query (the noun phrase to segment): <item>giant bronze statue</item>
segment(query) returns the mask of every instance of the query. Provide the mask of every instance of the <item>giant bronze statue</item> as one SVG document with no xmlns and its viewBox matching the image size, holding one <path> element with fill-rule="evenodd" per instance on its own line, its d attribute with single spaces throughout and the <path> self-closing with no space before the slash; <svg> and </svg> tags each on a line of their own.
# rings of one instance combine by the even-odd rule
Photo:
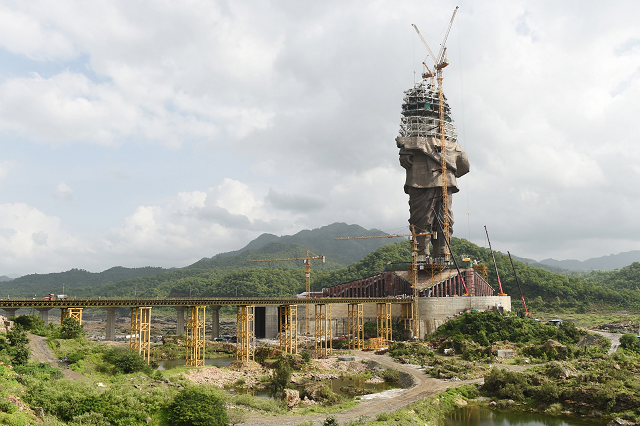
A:
<svg viewBox="0 0 640 426">
<path fill-rule="evenodd" d="M 424 261 L 428 255 L 434 258 L 445 257 L 445 240 L 439 225 L 445 222 L 442 216 L 446 210 L 449 218 L 449 237 L 453 232 L 453 214 L 451 206 L 451 196 L 447 196 L 447 206 L 444 210 L 442 199 L 442 188 L 443 184 L 441 160 L 441 142 L 439 133 L 438 94 L 434 85 L 427 80 L 423 80 L 405 93 L 402 108 L 402 115 L 399 136 L 395 139 L 400 151 L 400 164 L 406 171 L 405 191 L 409 196 L 410 215 L 409 224 L 416 226 L 416 232 L 436 233 L 436 235 L 422 236 L 418 237 L 418 260 Z M 450 108 L 444 100 L 445 134 L 446 182 L 448 195 L 459 191 L 456 179 L 469 172 L 469 163 L 466 155 L 457 142 L 457 133 L 450 117 Z M 429 252 L 429 243 L 433 244 L 433 253 Z"/>
</svg>

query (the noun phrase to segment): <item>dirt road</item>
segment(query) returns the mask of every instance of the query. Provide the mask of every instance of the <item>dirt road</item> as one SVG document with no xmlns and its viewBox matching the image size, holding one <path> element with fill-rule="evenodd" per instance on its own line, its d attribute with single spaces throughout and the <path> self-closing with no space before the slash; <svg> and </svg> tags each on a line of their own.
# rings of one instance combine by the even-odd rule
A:
<svg viewBox="0 0 640 426">
<path fill-rule="evenodd" d="M 590 332 L 598 334 L 603 336 L 611 340 L 611 346 L 608 352 L 610 354 L 611 354 L 617 351 L 617 350 L 620 345 L 620 341 L 619 341 L 622 334 L 605 332 L 597 330 L 587 330 Z"/>
<path fill-rule="evenodd" d="M 369 352 L 355 351 L 356 358 L 373 360 L 387 367 L 394 368 L 412 375 L 416 384 L 408 389 L 396 389 L 362 397 L 360 404 L 335 416 L 340 424 L 345 424 L 362 416 L 367 416 L 373 420 L 379 412 L 393 412 L 409 404 L 436 394 L 449 388 L 471 383 L 483 383 L 483 379 L 453 382 L 435 379 L 414 367 L 396 363 L 388 355 L 376 355 Z M 272 426 L 294 426 L 306 421 L 312 420 L 315 425 L 321 425 L 327 416 L 323 414 L 319 415 L 265 417 L 253 416 L 247 418 L 245 424 L 249 425 Z"/>
<path fill-rule="evenodd" d="M 31 357 L 38 361 L 46 363 L 60 370 L 66 378 L 79 381 L 87 380 L 84 376 L 59 364 L 57 357 L 51 351 L 46 342 L 46 338 L 28 333 L 29 341 L 29 345 L 31 349 Z"/>
</svg>

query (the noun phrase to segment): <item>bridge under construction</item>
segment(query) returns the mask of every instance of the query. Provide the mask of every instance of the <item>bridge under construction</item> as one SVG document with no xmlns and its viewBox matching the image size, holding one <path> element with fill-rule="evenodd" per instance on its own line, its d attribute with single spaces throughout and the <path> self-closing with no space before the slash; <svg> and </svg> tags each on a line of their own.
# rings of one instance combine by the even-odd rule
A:
<svg viewBox="0 0 640 426">
<path fill-rule="evenodd" d="M 412 337 L 421 339 L 435 331 L 439 325 L 465 311 L 495 309 L 511 310 L 511 301 L 508 295 L 494 296 L 494 290 L 487 283 L 481 268 L 470 267 L 457 270 L 442 267 L 437 271 L 416 267 L 416 286 L 409 282 L 405 265 L 398 265 L 402 270 L 385 272 L 363 279 L 290 298 L 77 298 L 58 300 L 20 299 L 0 300 L 0 307 L 11 317 L 15 317 L 19 308 L 35 309 L 47 324 L 51 309 L 61 309 L 61 322 L 72 317 L 82 324 L 82 313 L 85 308 L 104 308 L 107 313 L 105 336 L 107 340 L 115 340 L 116 311 L 120 308 L 130 308 L 130 348 L 139 352 L 145 359 L 149 360 L 151 328 L 151 311 L 153 307 L 174 307 L 176 311 L 177 334 L 184 334 L 186 345 L 186 364 L 194 366 L 204 365 L 204 351 L 206 335 L 205 320 L 207 313 L 212 323 L 210 338 L 219 337 L 219 308 L 226 305 L 236 306 L 237 359 L 245 361 L 253 360 L 256 338 L 279 338 L 281 350 L 290 353 L 297 353 L 299 336 L 306 334 L 314 338 L 317 356 L 326 356 L 332 353 L 332 338 L 343 335 L 348 341 L 349 348 L 361 350 L 364 346 L 364 322 L 371 321 L 377 324 L 377 337 L 369 340 L 370 348 L 383 347 L 393 340 L 392 323 L 400 321 L 405 330 L 418 330 Z"/>
</svg>

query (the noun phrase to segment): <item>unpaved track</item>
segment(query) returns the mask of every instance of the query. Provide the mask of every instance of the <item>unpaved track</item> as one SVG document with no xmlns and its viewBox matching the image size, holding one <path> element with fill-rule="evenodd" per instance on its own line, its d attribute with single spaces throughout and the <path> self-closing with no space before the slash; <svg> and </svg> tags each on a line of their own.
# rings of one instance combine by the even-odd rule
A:
<svg viewBox="0 0 640 426">
<path fill-rule="evenodd" d="M 394 362 L 388 355 L 376 355 L 369 352 L 353 351 L 357 358 L 374 360 L 386 367 L 394 368 L 412 375 L 416 384 L 408 389 L 387 391 L 372 399 L 365 399 L 356 406 L 343 412 L 334 415 L 340 424 L 345 424 L 362 416 L 368 416 L 370 420 L 374 420 L 377 414 L 381 412 L 393 412 L 413 402 L 432 396 L 449 388 L 472 383 L 483 383 L 483 378 L 472 380 L 451 382 L 432 378 L 416 368 Z M 294 426 L 306 421 L 312 420 L 315 425 L 321 425 L 327 417 L 326 413 L 301 416 L 284 416 L 272 417 L 250 416 L 245 421 L 245 425 L 276 426 Z"/>
<path fill-rule="evenodd" d="M 74 371 L 67 368 L 61 368 L 57 358 L 52 352 L 48 346 L 45 337 L 39 336 L 30 333 L 28 334 L 29 340 L 29 345 L 31 349 L 31 355 L 36 361 L 47 363 L 53 367 L 59 369 L 65 377 L 72 380 L 83 381 L 87 380 L 84 376 Z"/>
<path fill-rule="evenodd" d="M 605 332 L 597 330 L 587 330 L 590 332 L 598 334 L 603 336 L 611 340 L 611 346 L 608 352 L 610 354 L 611 354 L 617 351 L 617 350 L 620 345 L 620 341 L 619 341 L 622 334 Z"/>
</svg>

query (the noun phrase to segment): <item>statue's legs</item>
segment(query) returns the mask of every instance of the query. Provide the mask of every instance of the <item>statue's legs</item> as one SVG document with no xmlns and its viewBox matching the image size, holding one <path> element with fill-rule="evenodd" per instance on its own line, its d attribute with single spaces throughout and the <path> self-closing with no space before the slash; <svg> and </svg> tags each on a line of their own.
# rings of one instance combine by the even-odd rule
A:
<svg viewBox="0 0 640 426">
<path fill-rule="evenodd" d="M 436 232 L 438 236 L 423 236 L 417 237 L 418 245 L 418 257 L 426 256 L 430 254 L 429 249 L 429 243 L 433 244 L 433 257 L 444 257 L 445 249 L 445 243 L 436 214 L 442 222 L 442 191 L 440 187 L 432 188 L 421 188 L 405 187 L 405 190 L 409 195 L 410 214 L 409 223 L 415 226 L 417 233 L 428 232 Z M 451 236 L 453 231 L 453 216 L 451 200 L 451 196 L 449 196 L 447 209 L 449 217 L 449 236 Z"/>
</svg>

